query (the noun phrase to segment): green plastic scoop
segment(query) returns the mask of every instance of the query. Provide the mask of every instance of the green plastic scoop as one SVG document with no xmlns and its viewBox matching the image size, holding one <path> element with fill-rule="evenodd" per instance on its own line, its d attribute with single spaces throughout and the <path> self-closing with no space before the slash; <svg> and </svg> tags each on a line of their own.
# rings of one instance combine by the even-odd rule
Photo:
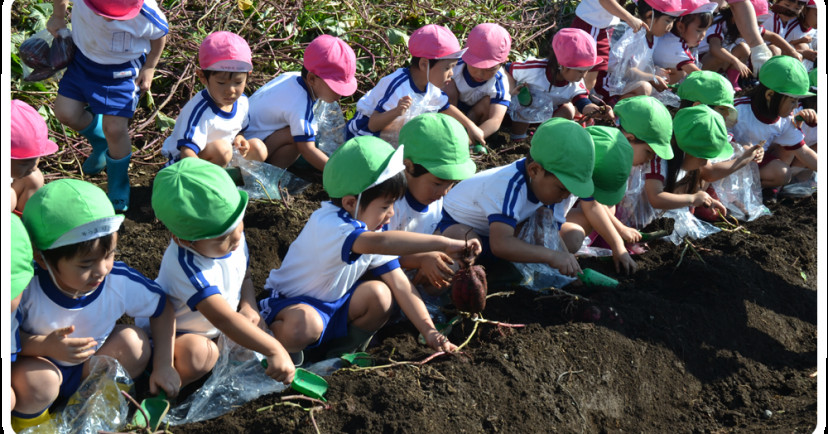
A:
<svg viewBox="0 0 828 434">
<path fill-rule="evenodd" d="M 601 286 L 616 287 L 620 284 L 618 281 L 612 278 L 592 269 L 586 268 L 581 271 L 583 272 L 577 276 L 584 284 L 596 286 Z"/>
<path fill-rule="evenodd" d="M 327 402 L 323 395 L 325 394 L 328 389 L 328 383 L 324 378 L 310 371 L 300 368 L 296 368 L 291 386 L 296 391 L 306 396 Z M 268 364 L 266 359 L 261 359 L 260 364 L 266 369 Z"/>
<path fill-rule="evenodd" d="M 343 354 L 340 358 L 345 361 L 352 365 L 360 367 L 368 367 L 373 364 L 371 356 L 368 353 L 362 352 Z"/>
<path fill-rule="evenodd" d="M 166 394 L 162 389 L 156 397 L 143 399 L 140 406 L 147 414 L 150 420 L 147 422 L 143 413 L 139 410 L 136 411 L 130 424 L 137 427 L 146 427 L 152 432 L 157 431 L 160 425 L 162 420 L 169 410 L 170 404 L 166 398 Z"/>
<path fill-rule="evenodd" d="M 533 99 L 530 91 L 527 86 L 523 86 L 520 90 L 518 94 L 518 100 L 519 104 L 523 106 L 527 106 L 531 105 Z"/>
<path fill-rule="evenodd" d="M 673 232 L 666 230 L 662 229 L 657 231 L 647 233 L 638 231 L 641 235 L 641 241 L 651 241 L 663 238 L 668 236 Z"/>
</svg>

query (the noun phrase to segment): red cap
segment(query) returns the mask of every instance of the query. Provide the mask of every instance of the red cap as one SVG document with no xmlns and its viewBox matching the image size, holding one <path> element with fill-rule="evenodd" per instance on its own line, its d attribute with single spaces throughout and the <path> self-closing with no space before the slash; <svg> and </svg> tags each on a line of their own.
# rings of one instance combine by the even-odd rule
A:
<svg viewBox="0 0 828 434">
<path fill-rule="evenodd" d="M 353 49 L 342 40 L 336 37 L 328 35 L 321 35 L 314 39 L 304 52 L 303 66 L 309 71 L 320 77 L 333 91 L 342 96 L 350 96 L 356 91 L 357 85 L 355 76 L 356 68 L 356 58 Z"/>
<path fill-rule="evenodd" d="M 253 70 L 251 50 L 247 42 L 240 36 L 234 33 L 225 31 L 213 32 L 205 38 L 199 48 L 199 66 L 203 70 L 239 72 L 248 72 Z"/>
<path fill-rule="evenodd" d="M 410 54 L 414 57 L 436 60 L 441 59 L 460 59 L 466 50 L 462 50 L 456 37 L 447 27 L 441 26 L 434 24 L 429 24 L 418 29 L 413 33 L 409 39 L 408 45 Z"/>
<path fill-rule="evenodd" d="M 817 7 L 815 1 L 816 0 L 809 0 L 806 6 L 807 7 L 811 8 L 815 8 Z"/>
<path fill-rule="evenodd" d="M 597 55 L 596 45 L 594 39 L 587 33 L 583 30 L 575 28 L 563 28 L 556 33 L 552 41 L 552 48 L 559 65 L 569 68 L 584 70 L 589 69 L 602 62 Z"/>
<path fill-rule="evenodd" d="M 11 159 L 29 159 L 52 154 L 58 150 L 58 146 L 48 138 L 49 130 L 44 120 L 38 112 L 33 108 L 21 100 L 12 100 L 10 106 L 10 125 Z"/>
<path fill-rule="evenodd" d="M 92 11 L 98 15 L 115 20 L 128 20 L 134 18 L 139 14 L 143 4 L 143 0 L 84 0 L 84 2 Z"/>
<path fill-rule="evenodd" d="M 467 48 L 462 58 L 465 63 L 475 68 L 486 69 L 505 62 L 508 58 L 511 46 L 511 38 L 505 28 L 493 23 L 482 23 L 474 27 L 467 38 Z"/>
</svg>

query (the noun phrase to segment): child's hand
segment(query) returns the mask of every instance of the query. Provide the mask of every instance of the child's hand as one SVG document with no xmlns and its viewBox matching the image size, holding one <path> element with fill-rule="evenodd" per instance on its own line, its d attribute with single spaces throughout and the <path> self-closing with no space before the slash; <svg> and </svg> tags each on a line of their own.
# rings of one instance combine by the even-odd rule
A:
<svg viewBox="0 0 828 434">
<path fill-rule="evenodd" d="M 76 338 L 67 337 L 74 332 L 74 324 L 64 328 L 55 330 L 46 336 L 47 348 L 51 349 L 49 356 L 57 360 L 75 364 L 84 362 L 96 352 L 97 343 L 92 337 Z"/>
<path fill-rule="evenodd" d="M 425 337 L 428 346 L 437 351 L 452 352 L 456 350 L 457 346 L 450 342 L 448 338 L 441 333 L 436 330 L 432 328 Z"/>
<path fill-rule="evenodd" d="M 667 81 L 663 77 L 656 75 L 655 74 L 653 81 L 651 82 L 656 91 L 661 92 L 663 92 L 668 89 L 668 85 Z"/>
<path fill-rule="evenodd" d="M 239 310 L 239 314 L 245 318 L 251 323 L 255 325 L 263 330 L 266 330 L 266 325 L 258 310 L 243 303 Z"/>
<path fill-rule="evenodd" d="M 731 63 L 731 67 L 739 71 L 741 77 L 749 77 L 752 73 L 748 67 L 742 62 L 737 59 L 736 58 L 735 62 Z"/>
<path fill-rule="evenodd" d="M 181 381 L 178 373 L 173 366 L 154 366 L 149 380 L 149 390 L 151 395 L 157 395 L 159 392 L 159 388 L 164 390 L 166 394 L 169 398 L 174 398 L 178 395 L 181 385 Z"/>
<path fill-rule="evenodd" d="M 794 49 L 790 50 L 786 49 L 788 48 L 783 47 L 782 50 L 782 54 L 785 55 L 792 57 L 796 59 L 801 62 L 802 60 L 802 55 Z"/>
<path fill-rule="evenodd" d="M 412 283 L 418 284 L 425 282 L 439 288 L 447 287 L 454 273 L 450 266 L 455 262 L 446 254 L 442 252 L 426 252 L 423 256 L 419 269 Z"/>
<path fill-rule="evenodd" d="M 469 140 L 471 145 L 480 144 L 485 146 L 485 135 L 482 129 L 475 125 L 471 125 L 468 129 Z"/>
<path fill-rule="evenodd" d="M 290 357 L 286 351 L 282 351 L 277 354 L 266 357 L 267 363 L 266 374 L 275 380 L 289 386 L 293 380 L 295 372 L 295 367 Z"/>
<path fill-rule="evenodd" d="M 58 37 L 58 31 L 63 28 L 66 28 L 67 25 L 65 16 L 61 17 L 58 17 L 52 14 L 46 24 L 47 30 L 51 33 L 53 37 Z"/>
<path fill-rule="evenodd" d="M 461 258 L 465 255 L 465 251 L 467 243 L 473 256 L 477 257 L 482 251 L 482 247 L 478 238 L 472 238 L 467 241 L 460 240 L 448 239 L 451 241 L 444 251 L 453 258 Z"/>
<path fill-rule="evenodd" d="M 394 108 L 396 116 L 400 116 L 406 112 L 410 107 L 412 103 L 412 98 L 409 96 L 403 96 L 398 102 L 397 106 Z"/>
<path fill-rule="evenodd" d="M 140 90 L 141 97 L 145 93 L 150 89 L 154 74 L 156 68 L 149 68 L 145 67 L 140 70 L 135 80 L 136 84 Z"/>
<path fill-rule="evenodd" d="M 641 20 L 635 17 L 631 16 L 631 20 L 627 21 L 625 21 L 634 31 L 634 33 L 636 33 L 643 28 L 646 30 L 649 30 L 649 26 Z"/>
<path fill-rule="evenodd" d="M 616 272 L 620 272 L 623 267 L 624 272 L 628 275 L 637 271 L 638 266 L 631 256 L 626 250 L 622 252 L 613 252 L 613 260 L 615 264 Z"/>
<path fill-rule="evenodd" d="M 631 244 L 639 242 L 642 238 L 641 233 L 637 230 L 629 227 L 625 227 L 617 231 L 624 242 Z"/>
<path fill-rule="evenodd" d="M 551 254 L 551 258 L 548 264 L 551 267 L 556 269 L 563 274 L 569 276 L 574 277 L 582 272 L 581 268 L 573 254 L 565 252 L 550 250 Z"/>
<path fill-rule="evenodd" d="M 802 109 L 797 115 L 797 117 L 801 117 L 806 124 L 810 127 L 816 127 L 818 120 L 817 115 L 815 111 L 811 109 Z"/>
<path fill-rule="evenodd" d="M 237 135 L 233 141 L 233 145 L 239 152 L 242 157 L 246 157 L 246 156 L 250 149 L 250 145 L 248 141 L 241 135 Z"/>
<path fill-rule="evenodd" d="M 763 142 L 758 144 L 749 146 L 745 146 L 743 152 L 746 157 L 760 164 L 763 159 L 764 153 Z"/>
<path fill-rule="evenodd" d="M 510 93 L 511 95 L 515 95 L 519 93 L 521 89 L 528 86 L 528 84 L 526 83 L 520 83 L 510 89 Z"/>
</svg>

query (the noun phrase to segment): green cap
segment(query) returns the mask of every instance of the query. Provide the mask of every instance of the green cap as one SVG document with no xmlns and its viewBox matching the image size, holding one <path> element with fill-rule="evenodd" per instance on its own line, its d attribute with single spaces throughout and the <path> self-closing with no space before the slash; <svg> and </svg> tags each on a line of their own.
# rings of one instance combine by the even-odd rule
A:
<svg viewBox="0 0 828 434">
<path fill-rule="evenodd" d="M 35 248 L 42 251 L 96 239 L 108 235 L 117 231 L 124 219 L 124 215 L 116 215 L 114 209 L 105 192 L 91 183 L 75 179 L 58 179 L 37 190 L 27 202 L 23 214 L 23 221 Z"/>
<path fill-rule="evenodd" d="M 455 119 L 448 115 L 437 113 L 426 113 L 415 117 L 402 127 L 399 134 L 399 143 L 404 145 L 404 159 L 410 159 L 413 163 L 421 165 L 438 178 L 445 180 L 463 180 L 473 175 L 476 170 L 476 164 L 470 159 L 469 148 L 469 137 L 464 127 Z"/>
<path fill-rule="evenodd" d="M 10 271 L 11 295 L 11 300 L 17 298 L 28 285 L 33 276 L 33 268 L 32 263 L 33 255 L 31 243 L 28 233 L 24 225 L 18 216 L 12 213 L 10 223 L 10 233 L 11 231 L 10 245 L 11 273 Z"/>
<path fill-rule="evenodd" d="M 807 71 L 801 62 L 789 56 L 783 55 L 771 57 L 762 67 L 759 72 L 759 82 L 769 89 L 793 97 L 798 97 L 813 96 L 814 94 L 809 91 L 809 79 Z"/>
<path fill-rule="evenodd" d="M 636 96 L 620 100 L 613 109 L 620 122 L 621 127 L 627 132 L 648 144 L 657 156 L 665 160 L 673 159 L 673 154 L 671 143 L 671 139 L 673 131 L 672 118 L 666 107 L 658 100 L 650 96 Z"/>
<path fill-rule="evenodd" d="M 809 73 L 808 75 L 809 79 L 809 83 L 811 90 L 815 91 L 817 90 L 818 82 L 818 78 L 817 67 L 815 66 Z"/>
<path fill-rule="evenodd" d="M 728 110 L 728 115 L 726 119 L 726 125 L 734 126 L 738 119 L 738 114 L 733 104 L 734 98 L 734 90 L 732 84 L 724 77 L 720 74 L 712 71 L 700 71 L 693 71 L 687 76 L 678 88 L 677 93 L 680 99 L 694 102 L 698 102 L 712 106 L 725 106 Z"/>
<path fill-rule="evenodd" d="M 733 149 L 729 143 L 728 136 L 724 121 L 721 116 L 708 106 L 703 104 L 678 110 L 673 122 L 673 128 L 678 146 L 686 153 L 697 158 L 710 159 L 722 159 L 730 157 L 733 153 Z"/>
<path fill-rule="evenodd" d="M 358 136 L 347 141 L 331 155 L 323 171 L 323 187 L 328 193 L 331 198 L 341 198 L 347 195 L 358 195 L 366 190 L 383 182 L 404 170 L 403 158 L 404 146 L 400 145 L 396 151 L 390 144 L 379 138 L 372 136 Z"/>
<path fill-rule="evenodd" d="M 592 197 L 597 201 L 605 205 L 611 206 L 620 202 L 623 198 L 626 191 L 627 183 L 632 168 L 633 152 L 632 147 L 621 131 L 615 128 L 600 126 L 592 126 L 585 129 L 593 139 L 595 151 L 595 163 L 592 177 L 594 185 L 594 190 Z"/>
<path fill-rule="evenodd" d="M 531 141 L 530 154 L 533 160 L 539 163 L 545 170 L 554 174 L 573 195 L 580 197 L 588 197 L 592 196 L 594 188 L 592 177 L 595 158 L 595 152 L 591 136 L 578 124 L 572 121 L 561 118 L 551 118 L 540 125 L 535 132 Z"/>
<path fill-rule="evenodd" d="M 248 201 L 248 193 L 238 190 L 226 170 L 210 162 L 196 158 L 185 158 L 159 171 L 154 180 L 151 203 L 157 218 L 169 229 L 171 233 L 182 240 L 193 241 L 220 237 L 235 229 L 241 223 Z"/>
</svg>

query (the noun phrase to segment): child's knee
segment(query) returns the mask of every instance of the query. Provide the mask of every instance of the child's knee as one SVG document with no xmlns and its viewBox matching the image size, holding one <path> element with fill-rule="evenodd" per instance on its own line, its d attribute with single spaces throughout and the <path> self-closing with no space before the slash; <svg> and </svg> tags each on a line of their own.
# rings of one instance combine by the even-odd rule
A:
<svg viewBox="0 0 828 434">
<path fill-rule="evenodd" d="M 62 381 L 62 377 L 59 370 L 51 363 L 41 358 L 25 357 L 12 364 L 11 377 L 11 386 L 15 393 L 15 397 L 17 401 L 16 410 L 22 413 L 34 413 L 47 407 L 57 399 Z"/>
<path fill-rule="evenodd" d="M 586 235 L 583 227 L 577 224 L 568 222 L 564 223 L 559 233 L 561 238 L 566 246 L 567 250 L 571 253 L 577 252 L 583 242 Z"/>
<path fill-rule="evenodd" d="M 562 104 L 558 109 L 556 109 L 553 116 L 571 120 L 575 118 L 576 112 L 574 105 L 570 103 Z"/>
<path fill-rule="evenodd" d="M 128 373 L 133 377 L 139 375 L 145 368 L 150 360 L 151 350 L 149 339 L 145 332 L 141 329 L 135 326 L 129 325 L 122 325 L 116 327 L 107 339 L 106 343 L 98 350 L 98 354 L 107 355 L 118 359 Z"/>
<path fill-rule="evenodd" d="M 224 167 L 228 165 L 232 158 L 233 152 L 233 146 L 229 141 L 221 139 L 208 143 L 205 147 L 199 154 L 200 158 L 207 160 L 222 167 Z"/>
<path fill-rule="evenodd" d="M 117 138 L 128 137 L 128 119 L 120 116 L 108 115 L 103 116 L 102 127 L 105 137 L 109 140 L 112 138 Z"/>
<path fill-rule="evenodd" d="M 271 328 L 278 340 L 290 344 L 301 344 L 306 346 L 318 340 L 323 331 L 323 324 L 321 319 L 314 309 L 309 306 L 306 308 L 301 307 L 292 309 L 288 308 L 279 313 Z"/>
<path fill-rule="evenodd" d="M 219 355 L 219 351 L 217 345 L 211 340 L 203 336 L 187 334 L 176 339 L 174 349 L 174 365 L 185 385 L 200 378 L 211 371 L 217 362 Z"/>
<path fill-rule="evenodd" d="M 354 295 L 354 299 L 352 299 L 352 303 L 356 302 L 364 305 L 365 309 L 377 313 L 390 313 L 393 301 L 393 296 L 388 286 L 384 282 L 373 280 L 375 281 L 367 281 L 360 285 Z M 358 297 L 356 292 L 360 293 Z"/>
</svg>

